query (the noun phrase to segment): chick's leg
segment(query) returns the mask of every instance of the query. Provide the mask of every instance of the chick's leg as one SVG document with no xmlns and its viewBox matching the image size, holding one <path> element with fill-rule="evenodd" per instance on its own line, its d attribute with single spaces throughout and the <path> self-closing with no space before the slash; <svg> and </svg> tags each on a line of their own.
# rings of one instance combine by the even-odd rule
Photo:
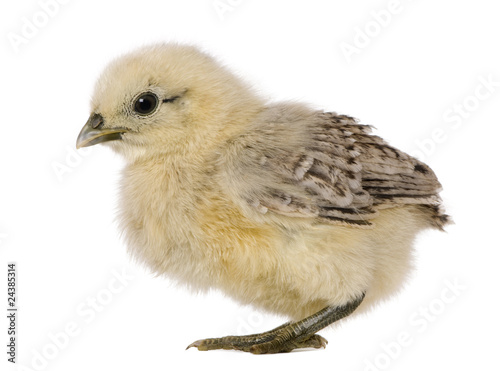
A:
<svg viewBox="0 0 500 371">
<path fill-rule="evenodd" d="M 327 341 L 322 337 L 316 334 L 316 332 L 338 320 L 342 319 L 352 313 L 360 304 L 364 297 L 364 293 L 361 297 L 342 306 L 330 306 L 300 321 L 285 324 L 267 332 L 244 336 L 229 336 L 225 337 L 200 340 L 196 341 L 187 347 L 196 347 L 200 350 L 227 349 L 233 349 L 250 352 L 255 354 L 288 352 L 298 348 L 317 348 L 326 347 Z"/>
</svg>

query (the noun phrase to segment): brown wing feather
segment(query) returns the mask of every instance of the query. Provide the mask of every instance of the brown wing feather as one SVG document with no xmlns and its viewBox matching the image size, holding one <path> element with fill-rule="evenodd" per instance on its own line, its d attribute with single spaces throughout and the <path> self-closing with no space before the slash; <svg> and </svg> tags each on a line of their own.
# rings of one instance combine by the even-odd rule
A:
<svg viewBox="0 0 500 371">
<path fill-rule="evenodd" d="M 413 204 L 426 205 L 434 211 L 438 227 L 446 223 L 447 217 L 441 212 L 439 193 L 441 186 L 432 170 L 425 164 L 389 145 L 381 138 L 371 134 L 371 126 L 358 124 L 352 117 L 331 113 L 317 113 L 306 119 L 304 124 L 307 128 L 303 145 L 298 148 L 283 144 L 275 130 L 284 126 L 274 114 L 274 121 L 266 129 L 258 128 L 274 135 L 274 142 L 267 143 L 267 148 L 274 148 L 274 151 L 260 151 L 252 147 L 248 152 L 248 158 L 255 158 L 258 153 L 268 153 L 260 158 L 259 163 L 262 174 L 272 174 L 272 180 L 263 179 L 261 188 L 257 190 L 253 189 L 246 201 L 263 213 L 271 212 L 294 217 L 316 217 L 336 223 L 369 227 L 378 213 L 378 209 L 404 204 Z"/>
</svg>

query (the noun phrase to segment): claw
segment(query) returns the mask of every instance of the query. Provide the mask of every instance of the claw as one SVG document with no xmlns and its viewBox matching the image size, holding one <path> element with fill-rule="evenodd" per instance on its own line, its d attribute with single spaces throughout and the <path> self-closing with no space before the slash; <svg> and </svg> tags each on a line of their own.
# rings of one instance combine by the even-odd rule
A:
<svg viewBox="0 0 500 371">
<path fill-rule="evenodd" d="M 203 341 L 204 340 L 198 340 L 194 342 L 187 346 L 186 350 L 187 350 L 192 347 L 195 347 L 199 349 L 197 350 L 207 350 L 205 349 L 200 349 L 199 346 L 202 345 Z"/>
</svg>

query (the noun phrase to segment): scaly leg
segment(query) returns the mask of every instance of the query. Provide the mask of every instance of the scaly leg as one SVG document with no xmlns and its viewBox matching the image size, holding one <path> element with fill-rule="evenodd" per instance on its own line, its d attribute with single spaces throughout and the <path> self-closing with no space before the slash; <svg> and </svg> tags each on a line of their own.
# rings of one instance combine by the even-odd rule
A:
<svg viewBox="0 0 500 371">
<path fill-rule="evenodd" d="M 329 306 L 316 313 L 297 322 L 287 323 L 267 332 L 244 336 L 231 336 L 199 340 L 189 345 L 187 348 L 196 347 L 200 350 L 227 349 L 233 349 L 250 352 L 255 354 L 289 352 L 294 349 L 310 347 L 315 348 L 326 347 L 327 341 L 322 337 L 316 334 L 316 332 L 341 319 L 351 314 L 360 304 L 364 298 L 364 293 L 361 297 L 342 306 L 337 307 Z"/>
</svg>

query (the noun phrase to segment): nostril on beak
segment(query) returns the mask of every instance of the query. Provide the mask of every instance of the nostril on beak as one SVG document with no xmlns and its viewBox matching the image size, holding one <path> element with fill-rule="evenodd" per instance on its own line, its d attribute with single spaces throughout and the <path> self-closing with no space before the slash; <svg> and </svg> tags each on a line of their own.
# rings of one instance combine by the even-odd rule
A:
<svg viewBox="0 0 500 371">
<path fill-rule="evenodd" d="M 98 129 L 102 127 L 103 125 L 103 117 L 99 114 L 94 114 L 92 118 L 90 123 L 92 128 L 94 129 Z"/>
</svg>

